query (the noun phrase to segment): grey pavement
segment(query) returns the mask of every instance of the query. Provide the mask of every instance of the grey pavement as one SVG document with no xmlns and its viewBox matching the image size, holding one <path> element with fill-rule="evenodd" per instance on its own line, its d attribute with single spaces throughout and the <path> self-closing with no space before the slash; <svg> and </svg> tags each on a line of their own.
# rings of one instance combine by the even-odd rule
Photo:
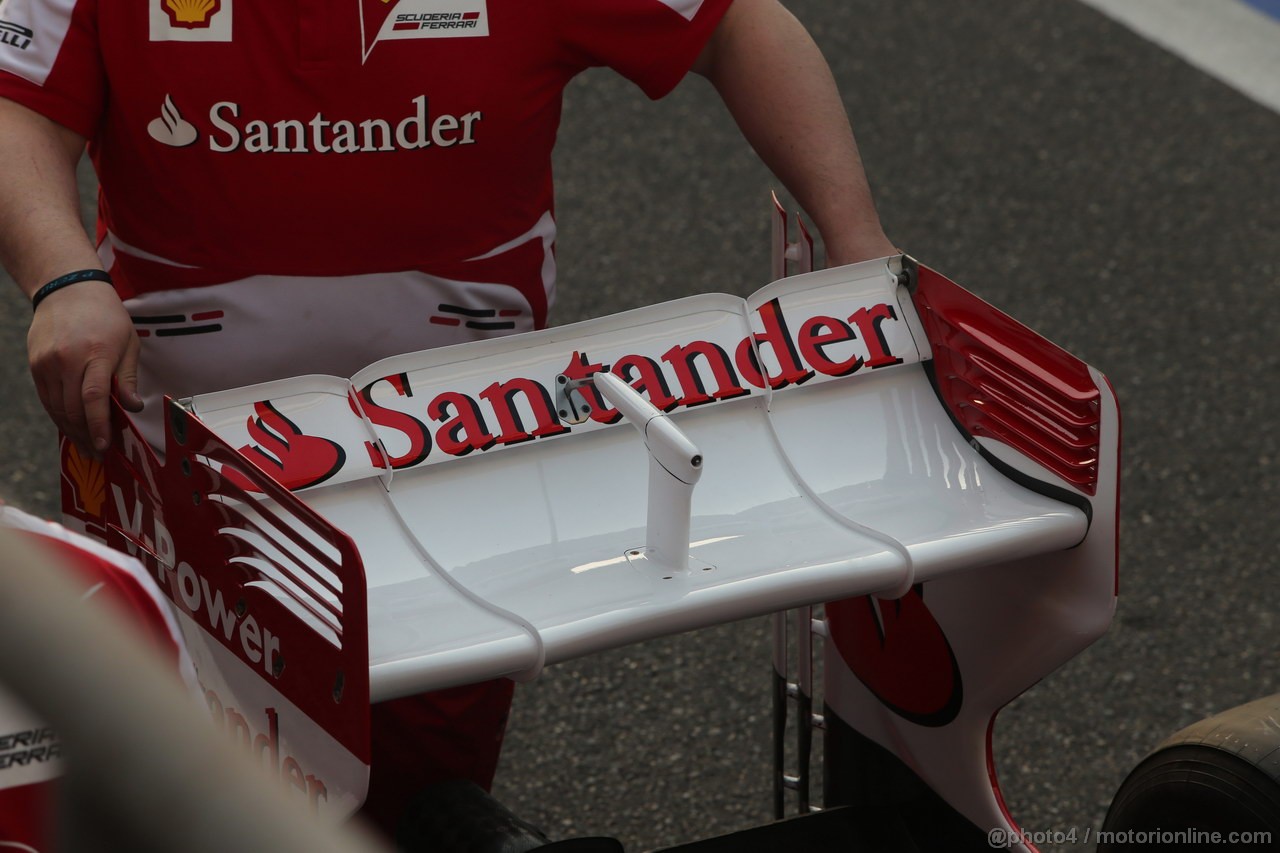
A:
<svg viewBox="0 0 1280 853">
<path fill-rule="evenodd" d="M 1120 397 L 1124 421 L 1122 591 L 1116 622 L 1108 636 L 1004 710 L 995 732 L 997 764 L 1009 810 L 1030 832 L 1098 828 L 1109 799 L 1129 768 L 1163 737 L 1203 716 L 1280 689 L 1276 633 L 1280 601 L 1276 496 L 1280 305 L 1280 118 L 1090 10 L 1069 0 L 897 0 L 790 0 L 829 56 L 844 92 L 888 232 L 899 245 L 1109 374 Z M 507 804 L 557 835 L 612 832 L 637 851 L 739 828 L 768 819 L 768 632 L 765 620 L 753 620 L 559 665 L 519 690 L 496 792 Z M 703 291 L 750 292 L 767 282 L 767 173 L 753 159 L 709 87 L 694 79 L 657 104 L 608 72 L 592 72 L 570 87 L 557 161 L 561 323 Z M 0 489 L 29 509 L 51 514 L 57 509 L 52 440 L 25 375 L 23 343 L 29 311 L 11 286 L 0 298 L 0 377 L 6 400 L 0 422 Z"/>
</svg>

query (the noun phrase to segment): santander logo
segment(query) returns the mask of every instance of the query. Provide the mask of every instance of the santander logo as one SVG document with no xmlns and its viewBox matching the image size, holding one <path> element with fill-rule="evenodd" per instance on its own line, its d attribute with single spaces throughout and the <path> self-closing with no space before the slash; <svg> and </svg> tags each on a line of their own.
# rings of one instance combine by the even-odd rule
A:
<svg viewBox="0 0 1280 853">
<path fill-rule="evenodd" d="M 199 133 L 195 126 L 185 120 L 170 96 L 166 94 L 161 109 L 160 117 L 151 121 L 147 129 L 150 136 L 157 141 L 169 146 L 178 148 L 190 146 L 198 139 Z"/>
<path fill-rule="evenodd" d="M 411 99 L 400 116 L 393 118 L 331 118 L 318 111 L 310 117 L 274 119 L 244 116 L 241 104 L 227 100 L 215 102 L 208 111 L 206 128 L 209 151 L 219 153 L 349 154 L 450 148 L 476 144 L 479 125 L 485 116 L 478 109 L 458 114 L 436 110 L 427 95 L 419 95 Z M 170 95 L 166 94 L 158 117 L 148 124 L 147 132 L 155 140 L 170 147 L 181 148 L 194 144 L 201 136 L 200 130 L 183 116 Z"/>
<path fill-rule="evenodd" d="M 247 428 L 255 443 L 239 448 L 239 452 L 291 491 L 323 483 L 341 469 L 345 460 L 345 452 L 339 444 L 324 438 L 303 434 L 295 424 L 282 414 L 268 401 L 254 403 L 255 417 L 248 419 Z M 258 490 L 251 482 L 233 468 L 224 468 L 223 473 L 229 481 L 247 491 Z"/>
<path fill-rule="evenodd" d="M 905 325 L 889 302 L 842 307 L 836 316 L 810 310 L 787 316 L 777 298 L 757 307 L 760 328 L 741 338 L 653 341 L 653 349 L 593 359 L 583 348 L 529 370 L 530 375 L 493 374 L 458 386 L 409 371 L 384 375 L 351 388 L 345 404 L 372 426 L 379 440 L 359 443 L 330 430 L 339 423 L 339 412 L 321 407 L 297 409 L 301 427 L 282 414 L 293 410 L 266 400 L 238 406 L 222 414 L 247 428 L 224 437 L 289 489 L 305 488 L 341 475 L 344 464 L 356 463 L 347 476 L 367 476 L 371 471 L 408 469 L 617 423 L 622 417 L 589 385 L 581 391 L 587 410 L 584 422 L 573 419 L 557 399 L 557 376 L 576 381 L 604 371 L 613 374 L 664 413 L 748 396 L 756 391 L 802 385 L 819 376 L 835 378 L 897 365 L 916 353 Z"/>
</svg>

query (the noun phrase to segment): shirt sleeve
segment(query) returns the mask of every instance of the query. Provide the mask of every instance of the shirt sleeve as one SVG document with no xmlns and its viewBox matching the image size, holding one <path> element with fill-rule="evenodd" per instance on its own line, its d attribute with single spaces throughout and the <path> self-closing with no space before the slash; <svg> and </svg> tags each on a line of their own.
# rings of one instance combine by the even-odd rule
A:
<svg viewBox="0 0 1280 853">
<path fill-rule="evenodd" d="M 571 61 L 582 67 L 608 66 L 639 85 L 649 97 L 657 99 L 671 91 L 691 68 L 733 0 L 555 0 L 556 20 L 561 43 L 571 55 Z"/>
<path fill-rule="evenodd" d="M 86 137 L 93 137 L 101 116 L 106 87 L 97 26 L 97 0 L 0 0 L 0 96 L 21 104 Z"/>
<path fill-rule="evenodd" d="M 84 600 L 113 611 L 126 622 L 134 626 L 159 654 L 171 662 L 186 681 L 191 685 L 193 671 L 180 630 L 157 583 L 138 561 L 99 542 L 0 503 L 0 526 L 28 537 L 28 542 L 46 553 L 52 553 L 85 590 Z"/>
</svg>

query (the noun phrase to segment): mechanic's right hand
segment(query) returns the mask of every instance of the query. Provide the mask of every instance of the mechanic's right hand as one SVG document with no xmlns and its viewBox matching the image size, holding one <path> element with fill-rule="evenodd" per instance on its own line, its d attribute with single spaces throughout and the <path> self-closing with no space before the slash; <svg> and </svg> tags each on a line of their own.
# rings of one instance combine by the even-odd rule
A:
<svg viewBox="0 0 1280 853">
<path fill-rule="evenodd" d="M 39 398 L 53 421 L 82 451 L 98 457 L 110 444 L 109 402 L 113 376 L 118 382 L 117 395 L 123 405 L 134 412 L 143 408 L 137 389 L 139 342 L 130 317 L 110 283 L 91 281 L 69 286 L 48 296 L 35 312 L 28 334 L 28 351 L 30 367 Z"/>
</svg>

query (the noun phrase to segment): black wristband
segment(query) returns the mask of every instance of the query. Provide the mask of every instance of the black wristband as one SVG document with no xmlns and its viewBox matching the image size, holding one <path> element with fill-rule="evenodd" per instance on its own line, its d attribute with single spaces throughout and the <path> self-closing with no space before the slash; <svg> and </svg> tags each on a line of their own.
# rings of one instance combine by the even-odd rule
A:
<svg viewBox="0 0 1280 853">
<path fill-rule="evenodd" d="M 43 300 L 53 293 L 67 286 L 87 281 L 100 281 L 114 285 L 113 280 L 107 272 L 97 269 L 86 269 L 67 274 L 53 280 L 42 286 L 32 297 L 32 310 L 35 311 Z"/>
</svg>

